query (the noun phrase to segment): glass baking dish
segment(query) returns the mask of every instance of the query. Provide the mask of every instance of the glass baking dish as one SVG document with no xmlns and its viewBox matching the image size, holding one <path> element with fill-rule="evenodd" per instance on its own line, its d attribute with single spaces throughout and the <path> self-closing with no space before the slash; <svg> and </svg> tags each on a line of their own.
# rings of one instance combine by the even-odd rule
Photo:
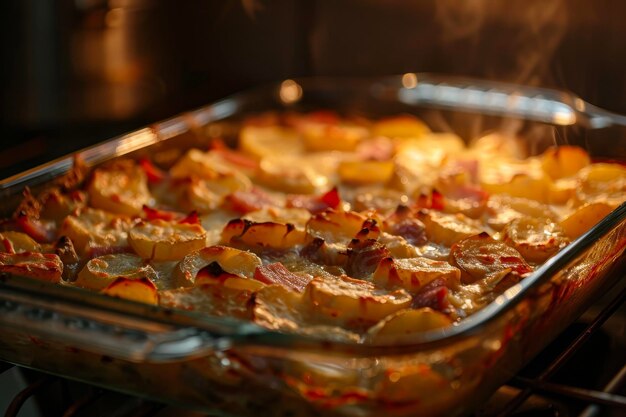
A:
<svg viewBox="0 0 626 417">
<path fill-rule="evenodd" d="M 626 234 L 626 204 L 621 205 L 601 222 L 485 308 L 453 327 L 426 332 L 395 345 L 362 345 L 326 340 L 323 335 L 280 334 L 246 322 L 139 304 L 83 290 L 11 276 L 0 277 L 0 359 L 114 389 L 224 415 L 310 416 L 321 415 L 373 416 L 444 416 L 464 415 L 472 411 L 570 323 L 601 293 L 624 285 Z M 468 141 L 488 131 L 514 132 L 525 139 L 530 153 L 538 153 L 551 144 L 576 144 L 585 147 L 594 158 L 626 161 L 626 132 L 624 118 L 596 108 L 576 97 L 561 92 L 425 74 L 406 74 L 382 79 L 315 79 L 291 80 L 230 97 L 216 103 L 83 150 L 77 154 L 89 167 L 123 155 L 139 158 L 142 154 L 176 155 L 193 146 L 205 146 L 213 136 L 236 136 L 239 121 L 247 115 L 270 110 L 301 111 L 330 108 L 344 114 L 372 117 L 409 113 L 422 117 L 435 131 L 453 131 Z M 7 215 L 14 209 L 25 186 L 37 189 L 71 169 L 73 156 L 68 156 L 0 182 L 1 215 Z"/>
</svg>

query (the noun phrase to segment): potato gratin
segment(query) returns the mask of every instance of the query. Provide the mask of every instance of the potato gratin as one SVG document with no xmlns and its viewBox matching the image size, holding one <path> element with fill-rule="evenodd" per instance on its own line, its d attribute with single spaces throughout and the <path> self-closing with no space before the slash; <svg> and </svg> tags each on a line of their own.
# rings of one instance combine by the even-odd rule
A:
<svg viewBox="0 0 626 417">
<path fill-rule="evenodd" d="M 190 149 L 166 167 L 149 160 L 116 160 L 87 172 L 79 164 L 62 180 L 36 197 L 28 191 L 13 217 L 4 221 L 1 236 L 0 271 L 87 289 L 111 296 L 186 310 L 251 320 L 262 326 L 281 331 L 323 335 L 336 340 L 374 342 L 452 325 L 478 310 L 582 234 L 626 199 L 626 168 L 620 164 L 592 163 L 583 149 L 567 146 L 549 149 L 540 156 L 524 158 L 518 141 L 493 134 L 476 139 L 468 148 L 454 133 L 434 133 L 416 117 L 404 116 L 380 120 L 342 119 L 330 111 L 305 114 L 272 114 L 247 119 L 241 127 L 237 149 L 228 148 L 219 140 L 212 140 L 205 149 Z"/>
</svg>

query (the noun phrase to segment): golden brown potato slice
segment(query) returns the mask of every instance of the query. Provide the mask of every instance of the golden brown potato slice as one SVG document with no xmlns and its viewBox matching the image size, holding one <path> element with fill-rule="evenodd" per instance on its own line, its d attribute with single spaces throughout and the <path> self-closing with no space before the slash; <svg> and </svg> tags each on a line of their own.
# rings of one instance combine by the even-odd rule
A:
<svg viewBox="0 0 626 417">
<path fill-rule="evenodd" d="M 122 216 L 116 216 L 101 210 L 87 208 L 78 214 L 69 216 L 64 221 L 61 227 L 60 235 L 68 236 L 72 241 L 79 255 L 84 255 L 97 248 L 107 248 L 110 250 L 119 250 L 128 247 L 127 236 L 132 223 L 129 218 Z"/>
<path fill-rule="evenodd" d="M 328 187 L 328 177 L 319 171 L 304 157 L 284 156 L 280 150 L 272 157 L 265 157 L 260 161 L 259 170 L 257 174 L 256 179 L 260 184 L 274 190 L 295 194 L 311 194 L 319 192 Z"/>
<path fill-rule="evenodd" d="M 338 173 L 341 180 L 346 183 L 353 184 L 362 184 L 385 183 L 390 180 L 394 172 L 394 163 L 391 161 L 344 161 L 339 164 Z"/>
<path fill-rule="evenodd" d="M 389 288 L 399 287 L 403 288 L 410 292 L 415 292 L 439 277 L 444 279 L 449 283 L 459 282 L 461 273 L 459 269 L 443 261 L 438 261 L 422 257 L 414 257 L 416 258 L 400 259 L 385 258 L 379 264 L 373 275 L 373 282 L 382 287 Z"/>
<path fill-rule="evenodd" d="M 572 176 L 591 163 L 588 153 L 582 148 L 574 146 L 560 146 L 558 147 L 552 147 L 546 150 L 541 156 L 541 164 L 543 171 L 547 174 L 554 180 Z"/>
<path fill-rule="evenodd" d="M 95 290 L 100 290 L 105 288 L 118 278 L 123 277 L 129 279 L 136 279 L 147 278 L 153 281 L 156 277 L 156 272 L 151 266 L 146 264 L 142 258 L 133 254 L 124 253 L 120 254 L 111 254 L 91 259 L 83 268 L 79 273 L 75 283 L 78 286 Z"/>
<path fill-rule="evenodd" d="M 581 236 L 589 230 L 596 224 L 610 213 L 615 207 L 609 204 L 601 202 L 594 202 L 582 206 L 560 222 L 560 225 L 566 236 L 573 240 Z"/>
<path fill-rule="evenodd" d="M 383 136 L 391 138 L 419 138 L 430 132 L 430 128 L 422 121 L 414 116 L 404 115 L 405 116 L 388 117 L 390 118 L 381 119 L 375 122 L 372 127 L 372 132 L 374 136 Z"/>
<path fill-rule="evenodd" d="M 220 162 L 219 158 L 209 153 L 194 148 L 189 150 L 183 157 L 179 159 L 169 172 L 173 178 L 181 179 L 186 178 L 196 178 L 208 180 L 216 179 L 222 174 L 231 173 L 232 169 Z"/>
<path fill-rule="evenodd" d="M 307 232 L 313 237 L 323 239 L 328 242 L 347 242 L 356 237 L 364 228 L 368 230 L 367 238 L 376 238 L 380 232 L 378 225 L 378 220 L 363 214 L 352 211 L 343 211 L 328 209 L 322 213 L 312 216 L 306 226 Z"/>
<path fill-rule="evenodd" d="M 576 196 L 577 202 L 581 204 L 596 202 L 604 202 L 615 206 L 620 204 L 626 200 L 626 167 L 618 164 L 602 163 L 594 163 L 582 169 L 577 176 L 579 180 Z"/>
<path fill-rule="evenodd" d="M 152 198 L 147 185 L 147 178 L 145 172 L 138 166 L 133 163 L 131 164 L 117 164 L 112 167 L 96 169 L 93 174 L 88 190 L 91 206 L 100 209 L 107 211 L 131 216 L 142 214 L 142 207 L 149 204 Z"/>
<path fill-rule="evenodd" d="M 367 330 L 366 340 L 376 343 L 393 343 L 407 337 L 418 333 L 436 329 L 448 327 L 452 324 L 452 320 L 444 314 L 426 307 L 418 309 L 409 309 L 401 310 L 387 317 L 371 328 Z"/>
<path fill-rule="evenodd" d="M 62 193 L 58 188 L 54 188 L 51 190 L 45 191 L 41 198 L 42 204 L 41 218 L 50 219 L 54 221 L 58 224 L 62 222 L 64 218 L 74 212 L 83 208 L 87 202 L 87 192 L 78 190 L 68 194 Z"/>
<path fill-rule="evenodd" d="M 430 210 L 419 212 L 417 218 L 424 224 L 425 228 L 426 234 L 431 241 L 442 245 L 449 246 L 467 237 L 481 233 L 480 223 L 460 213 L 450 214 Z"/>
<path fill-rule="evenodd" d="M 485 222 L 491 227 L 496 230 L 500 230 L 514 220 L 524 217 L 534 217 L 555 220 L 558 216 L 549 205 L 540 203 L 536 201 L 523 198 L 514 197 L 503 195 L 489 197 L 487 204 L 487 210 L 484 216 Z"/>
<path fill-rule="evenodd" d="M 450 256 L 450 264 L 457 267 L 461 270 L 461 281 L 465 284 L 470 284 L 487 277 L 512 273 L 522 276 L 531 272 L 533 268 L 529 266 L 518 251 L 503 242 L 497 241 L 492 238 L 486 232 L 462 240 L 452 246 Z"/>
<path fill-rule="evenodd" d="M 130 245 L 137 254 L 145 259 L 150 259 L 156 261 L 177 260 L 181 259 L 186 255 L 205 246 L 206 237 L 206 233 L 202 226 L 198 224 L 175 223 L 157 219 L 150 221 L 142 221 L 135 225 L 129 232 L 128 240 Z"/>
<path fill-rule="evenodd" d="M 5 253 L 0 253 L 0 272 L 29 277 L 52 282 L 60 282 L 63 269 L 63 264 L 60 259 L 56 254 L 44 254 L 35 252 Z"/>
<path fill-rule="evenodd" d="M 269 157 L 280 154 L 283 155 L 298 155 L 303 153 L 305 149 L 304 143 L 296 131 L 292 129 L 276 126 L 254 126 L 250 125 L 245 127 L 240 131 L 239 145 L 241 150 L 249 154 L 259 158 Z"/>
<path fill-rule="evenodd" d="M 520 252 L 527 261 L 535 263 L 542 263 L 552 256 L 569 243 L 569 239 L 565 235 L 563 229 L 557 224 L 550 220 L 545 218 L 529 217 L 523 217 L 511 221 L 503 230 L 503 237 L 505 242 Z"/>
<path fill-rule="evenodd" d="M 349 327 L 360 328 L 364 326 L 368 327 L 392 313 L 408 307 L 411 302 L 411 297 L 404 289 L 387 290 L 376 287 L 373 283 L 343 276 L 331 278 L 314 278 L 307 287 L 304 294 L 304 300 L 310 303 L 312 311 L 335 323 L 343 323 Z"/>
<path fill-rule="evenodd" d="M 306 148 L 310 151 L 318 152 L 323 151 L 354 151 L 359 143 L 370 135 L 368 130 L 361 126 L 346 123 L 342 124 L 336 124 L 309 122 L 300 125 L 299 129 L 302 134 Z"/>
<path fill-rule="evenodd" d="M 224 174 L 212 180 L 204 180 L 193 177 L 185 188 L 185 192 L 182 197 L 181 204 L 184 208 L 190 211 L 195 210 L 201 213 L 208 213 L 219 207 L 223 202 L 225 197 L 230 194 L 239 191 L 247 191 L 252 188 L 252 184 L 249 178 L 240 173 L 235 173 L 231 174 Z"/>
</svg>

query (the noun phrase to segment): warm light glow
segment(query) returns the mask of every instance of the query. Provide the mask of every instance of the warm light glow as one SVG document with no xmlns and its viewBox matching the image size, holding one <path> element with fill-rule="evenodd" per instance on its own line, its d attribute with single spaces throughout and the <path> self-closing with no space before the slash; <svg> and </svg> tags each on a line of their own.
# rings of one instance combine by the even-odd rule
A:
<svg viewBox="0 0 626 417">
<path fill-rule="evenodd" d="M 555 124 L 562 125 L 570 125 L 574 124 L 576 120 L 575 116 L 572 112 L 558 111 L 553 114 L 553 121 Z"/>
<path fill-rule="evenodd" d="M 302 96 L 302 89 L 300 85 L 294 81 L 289 79 L 282 82 L 279 93 L 280 98 L 283 102 L 287 104 L 291 104 L 296 102 L 300 100 Z"/>
<path fill-rule="evenodd" d="M 402 77 L 402 84 L 404 88 L 411 89 L 416 87 L 418 83 L 418 81 L 417 77 L 415 73 L 405 73 Z"/>
<path fill-rule="evenodd" d="M 120 140 L 117 144 L 115 154 L 117 156 L 123 155 L 138 149 L 140 149 L 152 144 L 158 141 L 157 137 L 151 129 L 146 128 L 139 131 L 135 132 Z"/>
<path fill-rule="evenodd" d="M 579 98 L 576 98 L 574 102 L 576 110 L 583 112 L 586 110 L 586 102 Z"/>
</svg>

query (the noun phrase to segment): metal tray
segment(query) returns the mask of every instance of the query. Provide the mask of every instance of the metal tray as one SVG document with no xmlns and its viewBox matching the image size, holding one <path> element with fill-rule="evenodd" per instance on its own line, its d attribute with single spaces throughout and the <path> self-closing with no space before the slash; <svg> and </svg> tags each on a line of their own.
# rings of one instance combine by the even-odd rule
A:
<svg viewBox="0 0 626 417">
<path fill-rule="evenodd" d="M 485 308 L 452 328 L 426 332 L 398 345 L 359 345 L 325 340 L 323 336 L 274 333 L 251 323 L 138 304 L 82 290 L 5 275 L 0 283 L 0 359 L 139 395 L 226 415 L 274 415 L 278 416 L 351 415 L 357 416 L 462 415 L 472 411 L 571 322 L 602 292 L 624 285 L 626 238 L 626 203 L 521 282 L 512 287 Z M 248 114 L 268 110 L 334 109 L 342 113 L 376 117 L 410 112 L 424 118 L 434 130 L 452 130 L 468 140 L 487 130 L 515 130 L 528 141 L 530 152 L 539 152 L 547 143 L 573 143 L 585 146 L 593 157 L 626 160 L 626 133 L 624 118 L 595 108 L 568 93 L 422 74 L 409 74 L 376 80 L 333 79 L 288 80 L 276 85 L 240 94 L 77 153 L 90 167 L 122 155 L 137 156 L 168 150 L 175 153 L 208 142 L 212 131 L 237 131 L 237 121 Z M 42 187 L 71 168 L 72 156 L 60 159 L 0 182 L 0 212 L 8 213 L 14 208 L 24 187 Z"/>
</svg>

